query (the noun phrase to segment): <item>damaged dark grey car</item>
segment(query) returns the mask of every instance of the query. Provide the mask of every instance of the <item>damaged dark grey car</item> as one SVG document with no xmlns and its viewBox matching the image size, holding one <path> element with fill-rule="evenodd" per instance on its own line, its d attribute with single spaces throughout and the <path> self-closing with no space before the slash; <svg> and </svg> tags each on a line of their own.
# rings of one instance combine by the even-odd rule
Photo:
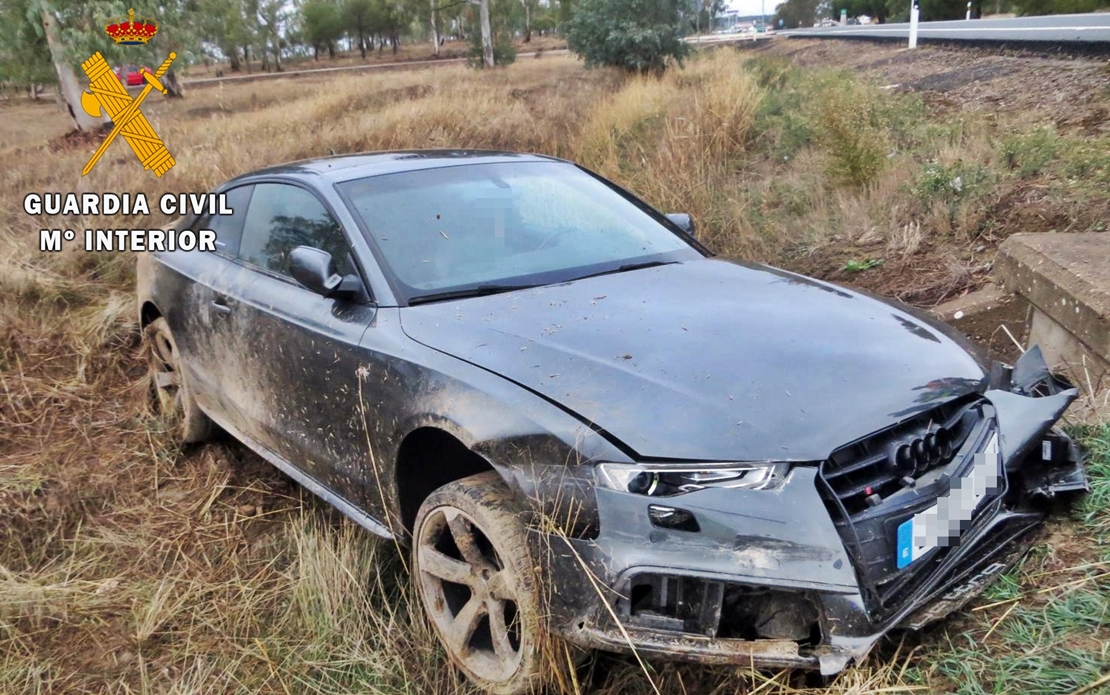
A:
<svg viewBox="0 0 1110 695">
<path fill-rule="evenodd" d="M 958 334 L 904 306 L 770 267 L 717 260 L 695 239 L 689 216 L 660 214 L 624 190 L 570 163 L 539 156 L 455 151 L 355 155 L 295 163 L 242 176 L 221 186 L 232 214 L 181 220 L 179 228 L 216 230 L 218 252 L 150 253 L 139 262 L 138 299 L 156 392 L 186 441 L 203 440 L 217 424 L 367 529 L 411 544 L 413 576 L 429 617 L 452 659 L 474 682 L 495 693 L 521 693 L 543 680 L 542 637 L 549 633 L 581 646 L 711 662 L 814 668 L 831 675 L 862 656 L 891 628 L 922 626 L 961 606 L 1013 560 L 1055 496 L 1087 487 L 1077 449 L 1054 424 L 1077 394 L 1032 349 L 1012 367 L 985 364 Z"/>
</svg>

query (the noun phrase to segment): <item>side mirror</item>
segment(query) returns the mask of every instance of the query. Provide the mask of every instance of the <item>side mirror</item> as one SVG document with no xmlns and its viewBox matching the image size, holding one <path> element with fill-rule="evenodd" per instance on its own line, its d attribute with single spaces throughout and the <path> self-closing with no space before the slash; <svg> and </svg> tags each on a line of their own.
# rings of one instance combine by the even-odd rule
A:
<svg viewBox="0 0 1110 695">
<path fill-rule="evenodd" d="M 695 225 L 691 216 L 686 213 L 668 213 L 666 216 L 669 220 L 685 232 L 692 237 L 697 237 Z"/>
<path fill-rule="evenodd" d="M 335 272 L 333 260 L 330 254 L 320 249 L 304 246 L 297 246 L 290 254 L 290 270 L 294 279 L 308 290 L 329 298 L 356 294 L 361 283 L 355 276 L 344 277 Z"/>
</svg>

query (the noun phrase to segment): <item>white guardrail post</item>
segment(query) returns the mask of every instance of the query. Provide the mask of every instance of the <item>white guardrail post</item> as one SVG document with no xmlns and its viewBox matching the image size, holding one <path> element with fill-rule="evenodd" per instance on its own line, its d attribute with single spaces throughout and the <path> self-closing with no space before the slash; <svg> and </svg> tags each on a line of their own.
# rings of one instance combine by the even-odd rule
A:
<svg viewBox="0 0 1110 695">
<path fill-rule="evenodd" d="M 967 1 L 966 12 L 966 20 L 970 20 L 971 19 L 972 9 L 972 4 L 971 0 Z"/>
<path fill-rule="evenodd" d="M 912 0 L 910 16 L 909 43 L 908 48 L 913 49 L 917 47 L 918 31 L 919 9 L 917 0 Z"/>
</svg>

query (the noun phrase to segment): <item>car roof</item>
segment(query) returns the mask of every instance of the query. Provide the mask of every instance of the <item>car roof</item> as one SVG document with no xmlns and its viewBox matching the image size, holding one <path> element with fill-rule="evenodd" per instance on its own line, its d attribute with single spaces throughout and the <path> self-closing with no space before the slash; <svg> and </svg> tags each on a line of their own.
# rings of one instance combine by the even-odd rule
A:
<svg viewBox="0 0 1110 695">
<path fill-rule="evenodd" d="M 335 183 L 380 175 L 419 170 L 474 164 L 522 162 L 564 162 L 559 159 L 543 155 L 494 151 L 472 150 L 406 150 L 338 155 L 297 161 L 265 168 L 238 176 L 226 183 L 230 184 L 260 177 L 279 176 L 285 178 L 326 180 Z"/>
</svg>

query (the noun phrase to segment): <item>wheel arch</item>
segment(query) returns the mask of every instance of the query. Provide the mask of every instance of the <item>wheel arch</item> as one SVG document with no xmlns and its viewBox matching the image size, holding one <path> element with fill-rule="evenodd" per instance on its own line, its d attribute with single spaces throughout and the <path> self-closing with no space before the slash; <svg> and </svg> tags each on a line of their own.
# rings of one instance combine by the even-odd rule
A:
<svg viewBox="0 0 1110 695">
<path fill-rule="evenodd" d="M 479 473 L 494 471 L 517 496 L 534 501 L 544 499 L 548 492 L 565 501 L 570 497 L 559 492 L 566 477 L 561 471 L 578 468 L 588 460 L 629 461 L 622 452 L 603 437 L 555 408 L 526 409 L 506 407 L 504 403 L 483 395 L 475 400 L 458 395 L 445 399 L 449 407 L 408 417 L 389 439 L 394 445 L 385 458 L 393 465 L 389 482 L 393 488 L 389 516 L 399 521 L 402 535 L 410 538 L 420 506 L 431 493 L 443 485 Z"/>
<path fill-rule="evenodd" d="M 394 473 L 399 514 L 406 535 L 410 535 L 420 506 L 429 495 L 443 485 L 480 473 L 498 470 L 491 462 L 472 448 L 473 441 L 466 432 L 452 423 L 440 421 L 423 423 L 408 431 L 398 446 Z"/>
<path fill-rule="evenodd" d="M 140 328 L 143 329 L 155 320 L 163 316 L 162 312 L 150 299 L 141 302 L 139 314 L 140 324 Z"/>
</svg>

